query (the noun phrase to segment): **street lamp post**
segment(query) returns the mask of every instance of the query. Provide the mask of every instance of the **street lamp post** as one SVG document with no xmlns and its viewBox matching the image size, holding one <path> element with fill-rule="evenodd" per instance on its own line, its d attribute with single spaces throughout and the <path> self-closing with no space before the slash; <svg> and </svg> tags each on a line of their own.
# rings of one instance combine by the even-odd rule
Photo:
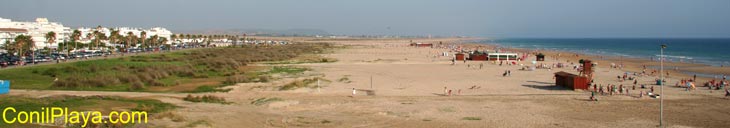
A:
<svg viewBox="0 0 730 128">
<path fill-rule="evenodd" d="M 667 46 L 664 44 L 661 45 L 660 54 L 660 81 L 659 79 L 660 85 L 660 115 L 659 124 L 660 128 L 663 128 L 663 98 L 667 96 L 663 95 L 664 80 L 663 69 L 663 62 L 664 58 L 663 51 Z"/>
</svg>

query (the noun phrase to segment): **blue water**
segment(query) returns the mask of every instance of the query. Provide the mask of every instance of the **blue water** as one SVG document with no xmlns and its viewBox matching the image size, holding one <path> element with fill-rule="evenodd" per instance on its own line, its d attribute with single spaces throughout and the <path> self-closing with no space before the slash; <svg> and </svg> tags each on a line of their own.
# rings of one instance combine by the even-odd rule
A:
<svg viewBox="0 0 730 128">
<path fill-rule="evenodd" d="M 478 41 L 481 43 L 494 44 L 503 47 L 551 50 L 557 50 L 595 55 L 622 56 L 636 58 L 651 59 L 658 60 L 661 44 L 666 44 L 667 48 L 664 50 L 667 60 L 676 62 L 681 61 L 691 63 L 699 63 L 717 66 L 723 65 L 727 66 L 730 65 L 730 38 L 685 38 L 669 39 L 647 38 L 575 38 L 569 39 L 549 38 L 545 39 L 531 38 L 495 39 Z"/>
</svg>

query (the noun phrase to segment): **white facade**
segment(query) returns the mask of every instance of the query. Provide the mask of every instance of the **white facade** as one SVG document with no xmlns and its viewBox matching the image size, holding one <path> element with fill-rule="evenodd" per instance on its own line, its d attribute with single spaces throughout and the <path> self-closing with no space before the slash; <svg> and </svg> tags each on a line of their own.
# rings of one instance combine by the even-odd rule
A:
<svg viewBox="0 0 730 128">
<path fill-rule="evenodd" d="M 28 31 L 22 35 L 30 35 L 35 43 L 37 48 L 42 48 L 47 46 L 46 41 L 45 35 L 49 32 L 53 31 L 56 35 L 55 43 L 62 42 L 70 36 L 71 29 L 62 25 L 63 24 L 53 22 L 49 22 L 47 18 L 37 18 L 35 22 L 13 22 L 13 20 L 0 18 L 0 28 L 24 29 Z M 0 32 L 5 34 L 0 34 L 0 44 L 4 44 L 7 39 L 11 39 L 18 35 L 17 33 L 12 35 L 6 32 Z M 51 48 L 54 48 L 58 45 L 51 45 L 50 44 Z M 12 37 L 6 37 L 10 35 Z"/>
<path fill-rule="evenodd" d="M 45 47 L 56 48 L 58 43 L 62 42 L 65 40 L 69 40 L 73 30 L 60 24 L 61 23 L 50 22 L 45 18 L 37 18 L 35 22 L 13 22 L 12 20 L 0 18 L 0 45 L 4 44 L 7 40 L 12 41 L 18 35 L 30 35 L 35 43 L 37 48 L 40 49 Z M 124 27 L 117 27 L 113 29 L 120 30 L 119 34 L 125 36 L 128 32 L 132 32 L 135 36 L 141 37 L 141 33 L 142 31 L 146 32 L 147 38 L 157 35 L 168 39 L 168 44 L 173 42 L 170 37 L 173 33 L 165 28 L 159 27 L 155 27 L 147 29 Z M 79 42 L 86 43 L 90 42 L 93 37 L 87 39 L 87 35 L 98 29 L 95 28 L 82 28 L 84 27 L 76 29 L 81 31 L 81 38 Z M 48 45 L 45 36 L 50 31 L 56 32 L 56 40 L 53 45 Z M 112 34 L 110 28 L 102 28 L 97 30 L 108 36 Z M 22 29 L 27 30 L 24 32 L 18 31 L 17 29 Z"/>
<path fill-rule="evenodd" d="M 166 43 L 172 43 L 171 39 L 170 38 L 173 33 L 170 31 L 164 28 L 160 27 L 155 27 L 148 29 L 137 28 L 125 27 L 117 27 L 112 29 L 118 30 L 120 35 L 125 36 L 126 36 L 128 32 L 132 32 L 134 36 L 141 37 L 141 36 L 142 31 L 146 33 L 146 38 L 149 38 L 155 35 L 159 37 L 167 38 L 169 41 Z M 100 32 L 105 34 L 108 38 L 111 34 L 111 30 L 108 28 L 102 28 L 98 29 L 96 28 L 86 28 L 82 27 L 77 29 L 81 32 L 81 38 L 80 42 L 85 43 L 86 43 L 90 42 L 93 37 L 92 35 L 92 38 L 87 38 L 87 35 L 94 32 L 98 30 Z"/>
</svg>

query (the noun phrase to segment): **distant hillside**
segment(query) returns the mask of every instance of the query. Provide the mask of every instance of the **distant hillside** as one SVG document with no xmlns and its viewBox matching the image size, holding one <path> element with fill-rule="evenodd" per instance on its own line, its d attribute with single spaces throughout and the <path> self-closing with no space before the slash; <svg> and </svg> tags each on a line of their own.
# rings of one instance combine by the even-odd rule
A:
<svg viewBox="0 0 730 128">
<path fill-rule="evenodd" d="M 249 35 L 253 35 L 276 36 L 302 36 L 325 35 L 333 35 L 326 31 L 318 29 L 287 29 L 283 30 L 263 29 L 226 29 L 224 30 L 193 30 L 174 32 L 177 33 L 185 33 L 208 34 L 220 34 L 237 35 L 241 35 L 245 34 Z"/>
</svg>

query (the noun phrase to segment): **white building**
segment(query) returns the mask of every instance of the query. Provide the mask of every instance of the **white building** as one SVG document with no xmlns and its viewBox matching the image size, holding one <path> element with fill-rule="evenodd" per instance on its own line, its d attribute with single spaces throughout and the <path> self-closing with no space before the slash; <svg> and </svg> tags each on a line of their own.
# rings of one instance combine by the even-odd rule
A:
<svg viewBox="0 0 730 128">
<path fill-rule="evenodd" d="M 33 22 L 13 22 L 12 20 L 0 18 L 0 28 L 4 29 L 4 31 L 0 31 L 0 44 L 4 44 L 9 38 L 11 42 L 17 35 L 30 35 L 35 43 L 37 48 L 42 48 L 47 46 L 46 41 L 45 35 L 49 32 L 53 31 L 56 35 L 55 43 L 61 42 L 66 39 L 67 39 L 70 34 L 71 30 L 69 27 L 66 27 L 59 23 L 50 22 L 45 18 L 38 18 Z M 50 45 L 51 48 L 54 48 L 58 45 Z M 25 32 L 23 33 L 23 29 Z"/>
<path fill-rule="evenodd" d="M 7 41 L 13 41 L 14 38 L 19 35 L 30 35 L 35 43 L 37 48 L 40 49 L 46 47 L 57 48 L 57 43 L 63 42 L 65 40 L 69 40 L 73 30 L 60 24 L 61 23 L 50 22 L 45 18 L 38 18 L 33 22 L 15 22 L 9 19 L 0 18 L 0 45 L 4 44 Z M 155 27 L 147 29 L 124 27 L 117 27 L 113 29 L 120 30 L 119 34 L 125 36 L 129 32 L 134 33 L 137 37 L 141 37 L 141 32 L 146 32 L 146 37 L 148 38 L 155 35 L 169 39 L 168 44 L 173 42 L 170 37 L 173 33 L 165 28 L 159 27 Z M 103 33 L 107 36 L 111 35 L 111 30 L 108 28 L 82 28 L 84 27 L 76 29 L 81 31 L 81 38 L 79 42 L 86 43 L 90 42 L 93 37 L 87 39 L 87 35 L 97 30 Z M 47 41 L 45 37 L 46 34 L 52 31 L 56 33 L 56 39 L 55 44 L 51 45 L 47 44 Z"/>
<path fill-rule="evenodd" d="M 118 30 L 120 35 L 125 36 L 127 36 L 127 33 L 132 32 L 135 36 L 139 37 L 143 36 L 140 34 L 145 31 L 146 37 L 147 38 L 149 38 L 155 35 L 159 37 L 167 38 L 170 41 L 166 42 L 169 44 L 173 42 L 171 40 L 170 38 L 173 33 L 170 31 L 164 28 L 160 27 L 155 27 L 148 29 L 137 28 L 125 27 L 117 27 L 111 29 L 117 30 Z M 90 42 L 93 37 L 92 35 L 92 38 L 87 38 L 88 36 L 87 35 L 94 32 L 95 31 L 99 30 L 98 31 L 105 34 L 108 38 L 111 34 L 111 30 L 108 28 L 99 28 L 101 29 L 93 28 L 87 28 L 83 27 L 78 29 L 81 33 L 81 38 L 80 42 L 85 43 L 86 43 Z M 104 42 L 107 43 L 109 42 Z"/>
</svg>

